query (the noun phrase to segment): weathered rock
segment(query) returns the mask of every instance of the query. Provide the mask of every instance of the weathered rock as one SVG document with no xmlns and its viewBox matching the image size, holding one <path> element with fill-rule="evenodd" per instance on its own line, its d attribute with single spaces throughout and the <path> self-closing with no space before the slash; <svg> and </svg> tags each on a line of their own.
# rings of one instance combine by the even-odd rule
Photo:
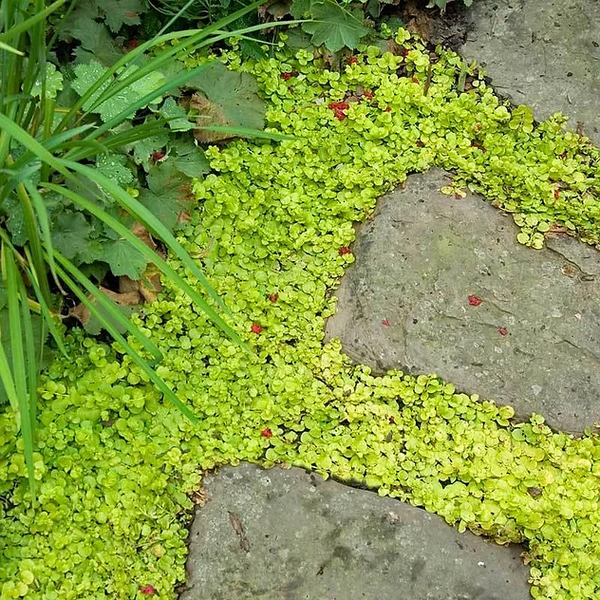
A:
<svg viewBox="0 0 600 600">
<path fill-rule="evenodd" d="M 517 228 L 511 217 L 502 213 L 481 198 L 470 195 L 458 201 L 437 191 L 447 181 L 441 172 L 433 170 L 426 174 L 410 176 L 405 190 L 397 190 L 381 199 L 375 219 L 360 227 L 354 250 L 356 261 L 344 277 L 338 292 L 338 313 L 327 322 L 327 337 L 340 337 L 344 349 L 355 361 L 371 365 L 379 372 L 398 367 L 416 374 L 433 372 L 455 384 L 460 390 L 513 405 L 519 417 L 526 418 L 533 412 L 544 415 L 551 426 L 578 433 L 600 421 L 600 252 L 569 237 L 549 239 L 546 248 L 537 252 L 516 243 Z M 483 300 L 479 306 L 472 306 L 468 298 L 472 295 Z"/>
<path fill-rule="evenodd" d="M 227 467 L 204 481 L 209 503 L 198 510 L 191 529 L 187 589 L 179 600 L 476 600 L 525 600 L 529 597 L 528 572 L 521 562 L 518 547 L 504 548 L 469 533 L 460 534 L 438 517 L 395 500 L 379 497 L 372 492 L 350 488 L 297 469 L 285 470 L 277 468 L 266 471 L 252 465 L 244 464 L 235 468 Z"/>
<path fill-rule="evenodd" d="M 558 111 L 572 118 L 570 125 L 574 130 L 578 120 L 582 122 L 585 135 L 600 144 L 600 3 L 596 0 L 475 0 L 467 15 L 472 22 L 466 43 L 460 52 L 469 59 L 475 59 L 484 65 L 486 71 L 492 78 L 494 87 L 499 93 L 507 95 L 517 104 L 525 104 L 533 108 L 537 118 L 542 119 Z"/>
</svg>

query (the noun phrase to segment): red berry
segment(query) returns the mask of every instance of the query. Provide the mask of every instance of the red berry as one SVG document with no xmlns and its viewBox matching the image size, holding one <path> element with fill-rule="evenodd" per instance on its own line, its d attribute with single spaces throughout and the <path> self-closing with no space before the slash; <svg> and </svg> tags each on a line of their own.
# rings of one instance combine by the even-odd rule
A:
<svg viewBox="0 0 600 600">
<path fill-rule="evenodd" d="M 373 93 L 369 91 L 365 91 L 363 94 L 364 97 L 368 99 L 373 99 L 374 95 Z"/>
<path fill-rule="evenodd" d="M 468 300 L 470 305 L 475 307 L 481 305 L 483 301 L 481 299 L 474 295 L 469 295 Z"/>
<path fill-rule="evenodd" d="M 415 77 L 414 77 L 410 80 L 414 83 L 419 83 L 419 80 Z"/>
<path fill-rule="evenodd" d="M 151 159 L 154 165 L 165 157 L 165 153 L 160 151 L 158 151 L 153 153 Z"/>
<path fill-rule="evenodd" d="M 266 438 L 270 438 L 274 435 L 273 434 L 270 428 L 264 428 L 260 433 L 261 436 Z"/>
<path fill-rule="evenodd" d="M 294 75 L 290 72 L 285 72 L 284 74 L 283 72 L 281 76 L 284 81 L 287 81 Z"/>
<path fill-rule="evenodd" d="M 395 422 L 395 417 L 392 415 L 391 415 L 388 420 L 390 421 L 388 422 L 394 424 Z"/>
<path fill-rule="evenodd" d="M 354 64 L 358 63 L 358 58 L 354 56 L 350 56 L 352 57 L 349 57 L 347 62 L 351 65 Z"/>
<path fill-rule="evenodd" d="M 554 198 L 557 199 L 559 198 L 560 194 L 559 190 L 557 189 L 555 189 L 554 192 Z"/>
<path fill-rule="evenodd" d="M 382 324 L 387 327 L 391 326 L 391 324 L 389 320 L 388 319 L 384 319 L 383 321 L 382 319 Z"/>
<path fill-rule="evenodd" d="M 140 590 L 141 594 L 150 596 L 155 594 L 156 590 L 154 586 L 150 584 L 140 588 Z"/>
<path fill-rule="evenodd" d="M 263 328 L 262 327 L 261 325 L 257 323 L 253 323 L 251 327 L 251 329 L 252 333 L 259 334 L 261 333 Z"/>
<path fill-rule="evenodd" d="M 274 293 L 268 296 L 268 300 L 273 303 L 277 302 L 278 298 L 278 293 Z"/>
<path fill-rule="evenodd" d="M 506 327 L 500 327 L 499 326 L 498 331 L 502 336 L 506 336 L 508 333 L 508 331 Z"/>
<path fill-rule="evenodd" d="M 338 252 L 340 256 L 343 256 L 347 254 L 351 254 L 352 252 L 350 248 L 348 247 L 341 247 Z"/>
<path fill-rule="evenodd" d="M 408 49 L 404 49 L 401 51 L 401 55 L 404 57 L 406 57 L 408 55 L 409 51 Z"/>
</svg>

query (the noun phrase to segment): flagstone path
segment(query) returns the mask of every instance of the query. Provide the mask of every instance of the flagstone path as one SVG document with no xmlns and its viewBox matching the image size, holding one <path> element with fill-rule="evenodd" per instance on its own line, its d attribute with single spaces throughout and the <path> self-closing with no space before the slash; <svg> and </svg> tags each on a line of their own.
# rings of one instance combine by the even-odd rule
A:
<svg viewBox="0 0 600 600">
<path fill-rule="evenodd" d="M 397 190 L 380 201 L 374 221 L 361 226 L 353 249 L 357 260 L 342 280 L 337 314 L 328 322 L 327 335 L 340 337 L 345 351 L 356 360 L 370 365 L 379 372 L 396 366 L 416 373 L 436 372 L 464 391 L 513 405 L 521 418 L 540 412 L 552 427 L 578 433 L 600 421 L 600 253 L 567 237 L 554 237 L 539 253 L 517 245 L 513 221 L 476 196 L 455 200 L 438 192 L 447 175 L 434 171 L 410 177 L 405 190 Z M 251 465 L 223 469 L 205 480 L 207 504 L 197 510 L 189 539 L 188 583 L 179 600 L 525 600 L 529 598 L 528 571 L 519 558 L 520 547 L 501 547 L 469 533 L 460 534 L 439 518 L 420 509 L 312 475 L 298 469 L 266 471 Z M 461 54 L 482 63 L 499 93 L 533 108 L 539 120 L 559 110 L 572 118 L 570 124 L 600 144 L 600 1 L 594 0 L 477 0 L 466 15 L 471 25 Z"/>
<path fill-rule="evenodd" d="M 466 42 L 460 51 L 467 59 L 474 59 L 483 64 L 497 91 L 507 96 L 516 104 L 525 104 L 533 109 L 538 119 L 543 119 L 558 111 L 571 118 L 570 125 L 574 130 L 581 121 L 581 130 L 596 143 L 600 145 L 600 2 L 596 0 L 475 0 L 467 15 L 469 25 Z"/>
<path fill-rule="evenodd" d="M 455 384 L 460 391 L 512 405 L 523 420 L 535 412 L 544 416 L 551 427 L 575 433 L 600 422 L 600 252 L 568 236 L 549 237 L 546 248 L 537 252 L 516 242 L 517 228 L 512 219 L 478 196 L 469 195 L 459 201 L 438 191 L 449 181 L 449 175 L 435 170 L 409 177 L 405 190 L 398 189 L 381 199 L 374 219 L 361 226 L 353 249 L 357 261 L 348 270 L 336 295 L 339 299 L 337 314 L 328 321 L 327 337 L 340 337 L 344 351 L 356 361 L 369 365 L 381 373 L 396 367 L 415 374 L 434 373 Z"/>
<path fill-rule="evenodd" d="M 298 469 L 284 470 L 277 467 L 268 471 L 247 463 L 235 468 L 224 468 L 217 475 L 206 477 L 204 488 L 208 501 L 197 513 L 191 530 L 187 588 L 179 600 L 526 600 L 528 596 L 528 570 L 521 562 L 518 547 L 504 548 L 469 533 L 459 534 L 439 517 L 389 498 L 381 498 L 369 491 L 354 489 Z"/>
</svg>

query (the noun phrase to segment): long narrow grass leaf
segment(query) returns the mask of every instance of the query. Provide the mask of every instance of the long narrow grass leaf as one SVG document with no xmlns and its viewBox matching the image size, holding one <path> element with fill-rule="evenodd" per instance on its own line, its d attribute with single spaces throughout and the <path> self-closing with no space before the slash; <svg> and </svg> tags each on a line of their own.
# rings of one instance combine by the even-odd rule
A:
<svg viewBox="0 0 600 600">
<path fill-rule="evenodd" d="M 26 372 L 28 407 L 29 411 L 28 416 L 30 422 L 31 430 L 35 432 L 35 428 L 37 417 L 37 387 L 39 375 L 39 366 L 40 362 L 36 354 L 36 348 L 34 331 L 32 318 L 27 300 L 27 291 L 23 279 L 18 276 L 17 281 L 20 301 L 22 326 L 24 343 L 24 351 Z M 43 347 L 45 342 L 44 323 L 42 318 L 40 330 L 40 338 L 39 342 L 40 354 L 43 352 Z"/>
<path fill-rule="evenodd" d="M 39 303 L 41 312 L 48 327 L 50 333 L 54 339 L 59 349 L 64 356 L 68 358 L 68 353 L 63 341 L 63 337 L 58 330 L 55 324 L 55 318 L 52 314 L 49 306 L 46 302 L 41 292 L 41 290 L 34 273 L 27 269 L 26 272 L 29 277 L 37 299 Z"/>
<path fill-rule="evenodd" d="M 161 360 L 163 356 L 161 352 L 158 348 L 147 336 L 116 308 L 111 300 L 101 291 L 78 269 L 59 252 L 54 249 L 56 261 L 65 268 L 75 277 L 79 285 L 83 287 L 97 302 L 108 315 L 112 319 L 125 329 L 157 360 Z M 103 316 L 102 322 L 104 323 L 107 319 Z M 71 291 L 76 292 L 75 288 Z"/>
<path fill-rule="evenodd" d="M 25 182 L 25 186 L 28 192 L 36 212 L 37 218 L 40 228 L 42 240 L 48 259 L 48 264 L 52 276 L 56 284 L 60 289 L 60 284 L 55 271 L 55 266 L 53 254 L 53 244 L 51 234 L 49 218 L 44 200 L 34 185 L 30 182 Z M 38 277 L 45 279 L 45 273 L 39 273 L 35 281 L 39 281 Z M 49 302 L 49 297 L 45 296 L 46 302 Z M 40 289 L 45 289 L 42 283 Z"/>
<path fill-rule="evenodd" d="M 212 126 L 198 126 L 195 128 L 209 131 L 229 133 L 236 136 L 240 136 L 257 138 L 268 139 L 274 141 L 291 141 L 297 139 L 292 136 L 283 134 L 266 132 L 261 130 L 234 126 L 219 126 L 216 125 Z"/>
<path fill-rule="evenodd" d="M 18 24 L 12 26 L 5 32 L 0 34 L 0 41 L 5 41 L 13 38 L 24 32 L 29 30 L 39 23 L 43 22 L 48 16 L 54 12 L 68 0 L 58 0 L 45 9 Z"/>
<path fill-rule="evenodd" d="M 119 332 L 110 321 L 105 318 L 102 314 L 78 287 L 74 280 L 59 266 L 59 273 L 64 281 L 73 291 L 84 305 L 103 325 L 110 334 L 122 347 L 135 363 L 148 377 L 164 395 L 166 399 L 179 409 L 188 419 L 194 423 L 198 423 L 198 418 L 176 395 L 156 373 L 152 367 L 143 359 Z"/>
<path fill-rule="evenodd" d="M 5 43 L 0 41 L 0 50 L 4 50 L 15 54 L 21 56 L 25 56 L 25 53 Z"/>
<path fill-rule="evenodd" d="M 42 185 L 47 188 L 64 195 L 105 223 L 141 253 L 149 262 L 153 262 L 168 279 L 176 285 L 193 300 L 198 307 L 206 313 L 209 318 L 233 340 L 248 351 L 247 346 L 239 336 L 198 293 L 189 284 L 186 280 L 182 277 L 161 257 L 140 240 L 119 221 L 104 211 L 92 202 L 78 195 L 73 191 L 55 184 L 47 183 Z"/>
<path fill-rule="evenodd" d="M 32 267 L 38 277 L 43 294 L 47 301 L 49 301 L 50 295 L 46 273 L 46 264 L 44 260 L 43 253 L 42 242 L 39 235 L 38 222 L 32 201 L 24 183 L 20 183 L 17 187 L 17 194 L 22 212 L 29 245 L 32 257 Z M 41 204 L 43 208 L 43 200 Z M 43 214 L 46 214 L 44 209 Z"/>
<path fill-rule="evenodd" d="M 34 468 L 34 432 L 31 417 L 32 401 L 28 394 L 27 375 L 23 342 L 23 330 L 21 320 L 18 277 L 20 278 L 12 251 L 3 244 L 2 249 L 2 269 L 7 297 L 9 324 L 10 347 L 12 358 L 11 370 L 19 409 L 20 424 L 30 487 L 33 495 L 35 489 Z M 36 360 L 34 355 L 29 360 Z"/>
<path fill-rule="evenodd" d="M 230 312 L 208 281 L 198 266 L 180 244 L 173 235 L 158 218 L 141 203 L 126 192 L 110 179 L 96 170 L 84 165 L 64 160 L 65 166 L 83 175 L 103 189 L 119 202 L 124 209 L 151 232 L 164 242 L 172 253 L 187 267 L 198 280 L 216 304 L 230 315 Z"/>
</svg>

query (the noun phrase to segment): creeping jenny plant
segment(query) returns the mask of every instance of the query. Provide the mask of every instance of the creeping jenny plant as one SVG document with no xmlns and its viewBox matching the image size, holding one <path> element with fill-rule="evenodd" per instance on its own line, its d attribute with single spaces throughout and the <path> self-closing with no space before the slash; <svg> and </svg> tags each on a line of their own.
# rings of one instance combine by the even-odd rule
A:
<svg viewBox="0 0 600 600">
<path fill-rule="evenodd" d="M 329 292 L 352 259 L 353 222 L 369 216 L 379 195 L 405 179 L 408 173 L 437 165 L 457 172 L 457 185 L 468 185 L 516 216 L 524 242 L 539 247 L 547 230 L 565 229 L 593 244 L 600 242 L 599 151 L 574 134 L 564 132 L 560 116 L 531 128 L 515 126 L 516 118 L 528 123 L 527 109 L 506 107 L 476 75 L 464 93 L 456 90 L 463 62 L 455 54 L 439 49 L 433 55 L 401 29 L 397 55 L 369 46 L 340 72 L 328 70 L 311 52 L 282 50 L 272 58 L 241 64 L 233 51 L 226 61 L 255 75 L 270 106 L 266 119 L 272 129 L 297 136 L 283 143 L 238 141 L 209 151 L 215 173 L 194 184 L 198 207 L 180 239 L 233 311 L 233 322 L 255 352 L 246 354 L 169 282 L 162 297 L 135 318 L 166 356 L 157 371 L 201 418 L 196 426 L 162 400 L 145 375 L 122 351 L 72 332 L 69 342 L 77 361 L 58 360 L 49 367 L 43 384 L 36 475 L 40 487 L 35 504 L 28 490 L 23 456 L 11 416 L 0 415 L 0 597 L 54 600 L 146 597 L 175 598 L 175 586 L 184 579 L 186 525 L 193 505 L 187 494 L 199 486 L 202 470 L 242 460 L 300 465 L 327 476 L 358 482 L 441 515 L 450 523 L 500 540 L 526 542 L 534 598 L 584 599 L 600 596 L 600 442 L 591 434 L 579 439 L 549 430 L 538 415 L 523 425 L 512 423 L 513 409 L 463 394 L 433 375 L 415 377 L 396 372 L 375 378 L 366 366 L 352 366 L 337 342 L 322 345 L 324 321 L 336 308 Z M 184 267 L 173 258 L 171 264 L 184 275 Z"/>
</svg>

